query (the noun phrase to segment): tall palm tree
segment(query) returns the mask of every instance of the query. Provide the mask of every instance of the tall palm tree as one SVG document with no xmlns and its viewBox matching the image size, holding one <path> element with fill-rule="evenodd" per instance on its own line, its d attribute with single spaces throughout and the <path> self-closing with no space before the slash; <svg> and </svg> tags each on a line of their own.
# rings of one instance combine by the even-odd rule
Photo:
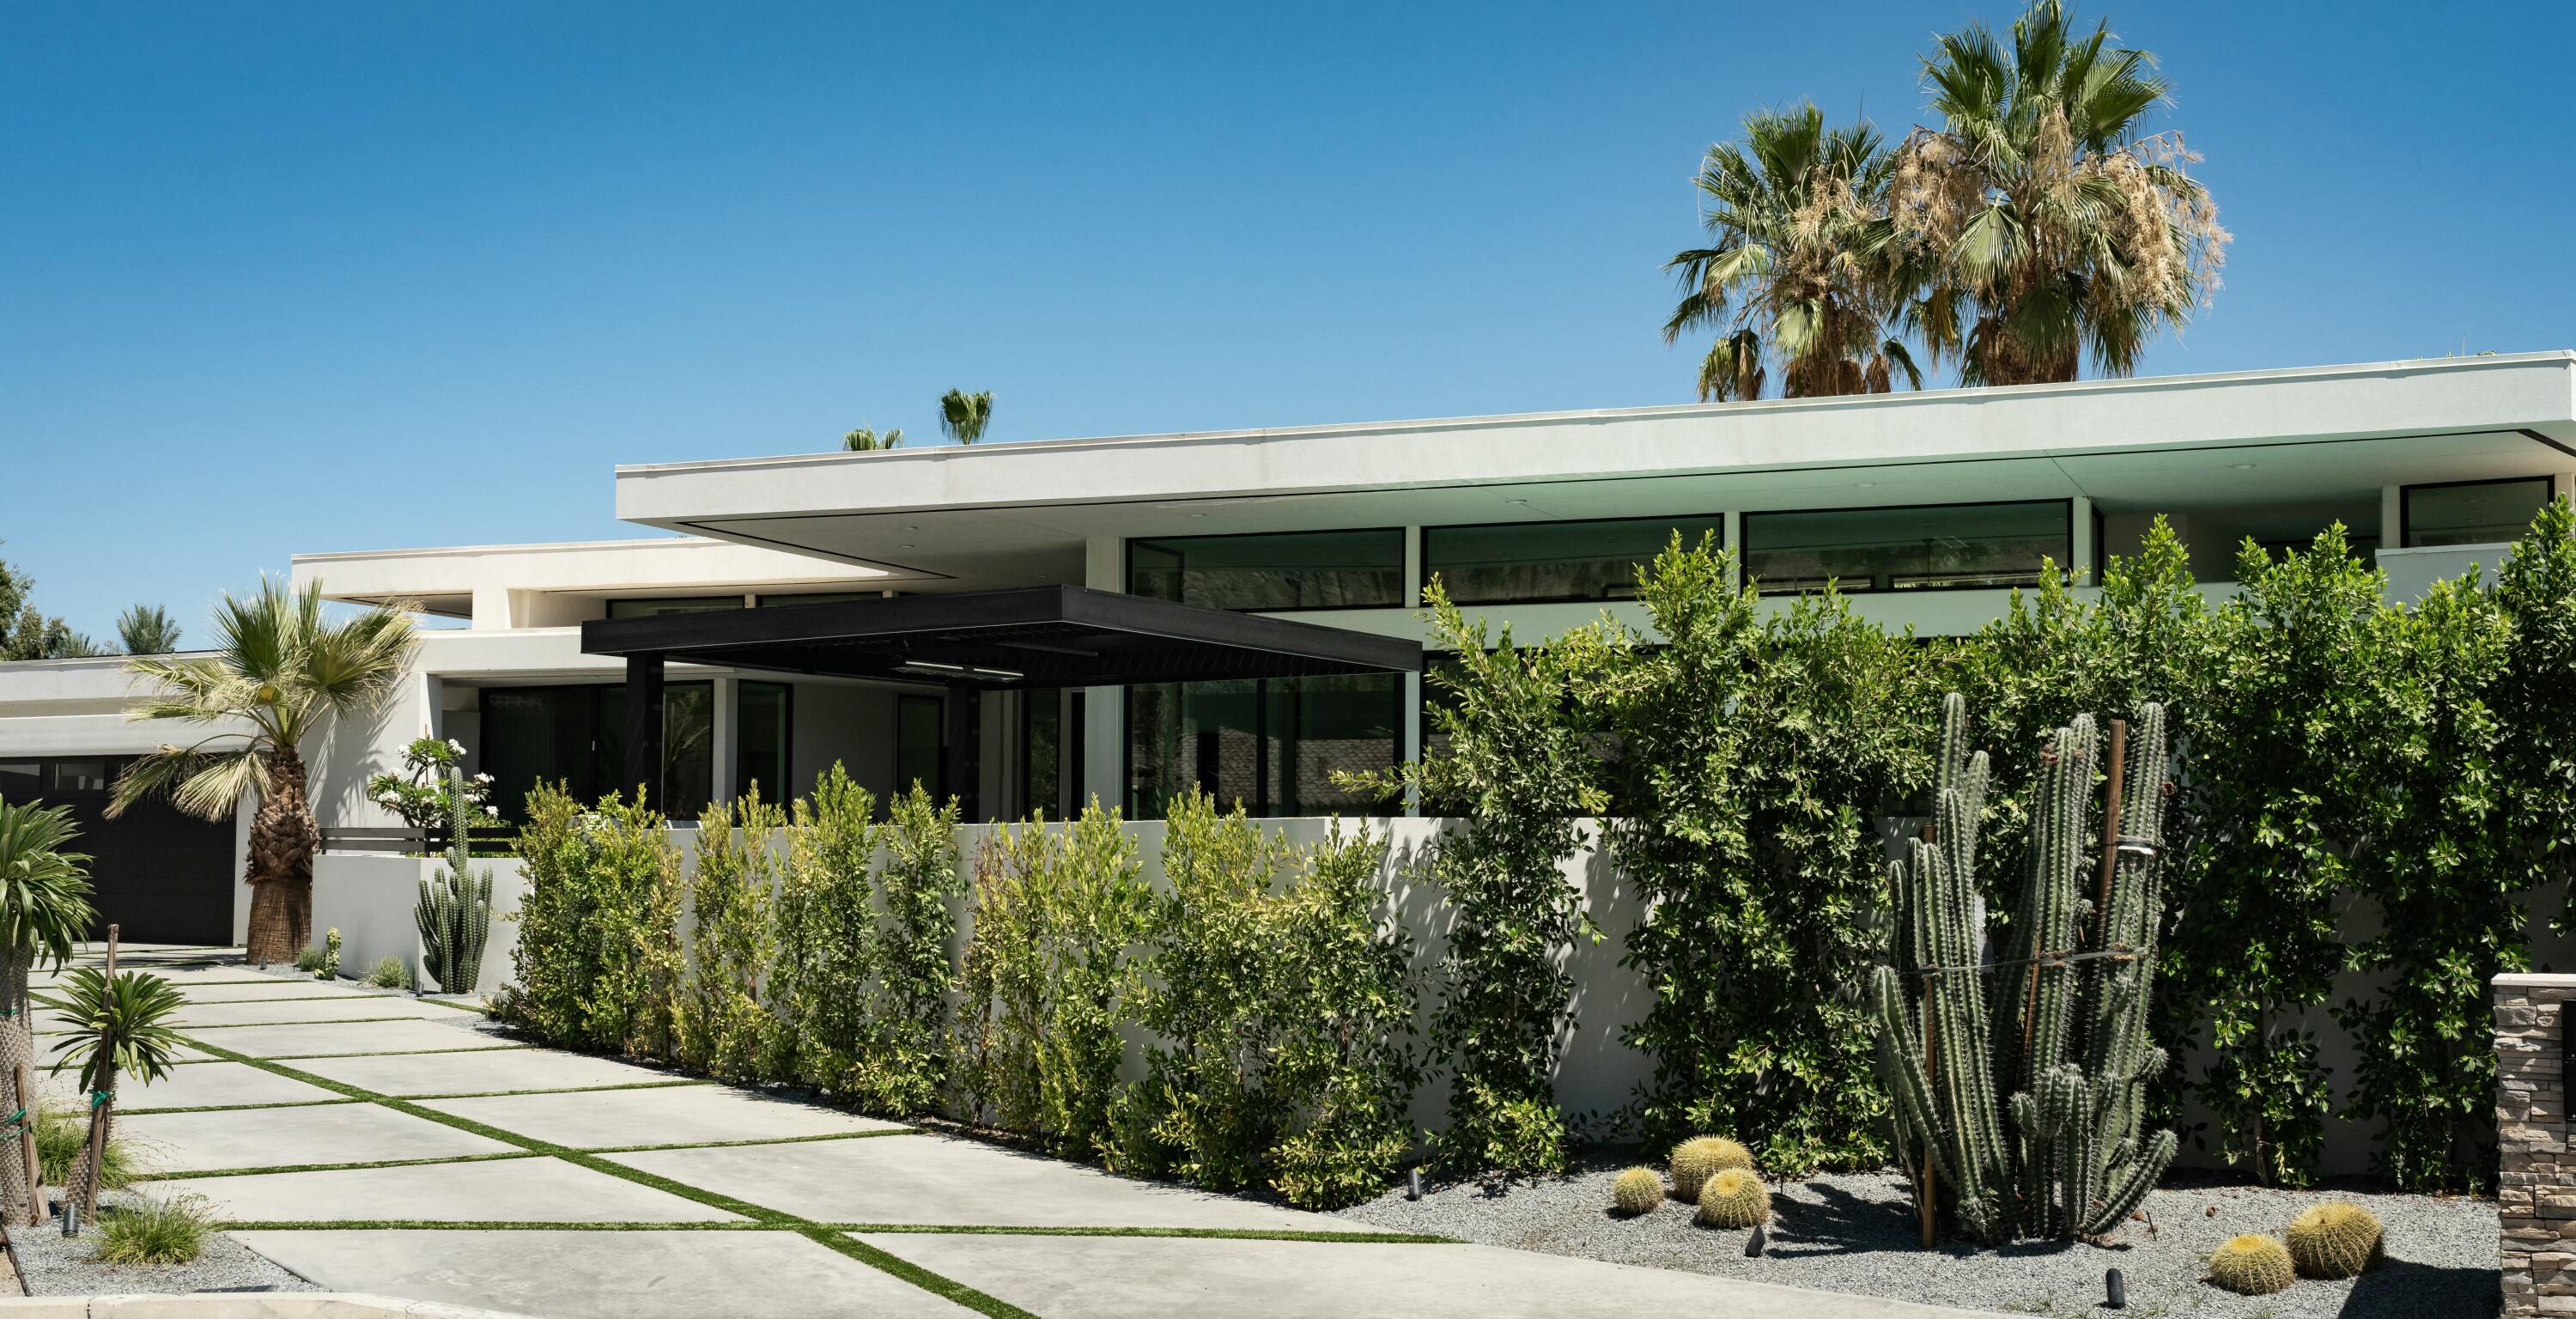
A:
<svg viewBox="0 0 2576 1319">
<path fill-rule="evenodd" d="M 2169 86 L 2145 51 L 2114 47 L 2106 22 L 2081 32 L 2063 0 L 2039 0 L 2011 27 L 2008 45 L 1980 24 L 1941 38 L 1924 68 L 1932 105 L 1944 118 L 1942 129 L 1918 129 L 1898 148 L 1889 193 L 1896 248 L 1918 297 L 1909 318 L 1935 360 L 1956 353 L 1968 385 L 2075 380 L 2085 356 L 2105 375 L 2132 374 L 2145 343 L 2162 328 L 2180 324 L 2215 291 L 2227 241 L 2208 193 L 2186 173 L 2192 157 L 2177 133 L 2141 134 L 2148 113 L 2168 101 Z"/>
<path fill-rule="evenodd" d="M 109 812 L 113 816 L 144 796 L 166 792 L 182 811 L 220 821 L 248 794 L 256 799 L 245 879 L 253 887 L 248 959 L 260 965 L 291 961 L 310 938 L 312 857 L 320 838 L 310 805 L 302 746 L 335 717 L 378 710 L 408 667 L 417 637 L 401 606 L 382 606 L 337 624 L 325 620 L 318 582 L 296 593 L 265 577 L 258 592 L 243 600 L 227 594 L 215 613 L 217 644 L 209 658 L 135 657 L 126 666 L 148 689 L 128 715 L 212 726 L 213 730 L 188 745 L 166 745 L 133 761 L 119 778 Z"/>
<path fill-rule="evenodd" d="M 0 802 L 0 1105 L 0 1115 L 17 1114 L 0 1128 L 15 1138 L 21 1125 L 35 1121 L 36 1095 L 18 1091 L 19 1072 L 34 1065 L 34 1041 L 30 1021 L 30 972 L 39 961 L 49 959 L 58 967 L 71 956 L 74 944 L 86 936 L 95 917 L 86 867 L 89 856 L 68 850 L 78 836 L 68 808 L 31 802 Z M 11 1140 L 0 1141 L 0 1218 L 11 1224 L 29 1223 L 35 1216 L 23 1160 Z"/>
<path fill-rule="evenodd" d="M 940 400 L 942 430 L 960 445 L 970 445 L 980 440 L 990 420 L 993 396 L 989 390 L 970 395 L 959 389 L 951 389 Z"/>
<path fill-rule="evenodd" d="M 125 653 L 135 655 L 166 654 L 179 650 L 180 628 L 161 606 L 137 604 L 128 608 L 119 618 L 117 624 L 119 639 Z"/>
<path fill-rule="evenodd" d="M 1897 307 L 1884 257 L 1887 229 L 1880 201 L 1890 170 L 1881 134 L 1867 123 L 1828 129 L 1813 104 L 1785 112 L 1755 112 L 1744 119 L 1744 140 L 1711 146 L 1697 180 L 1712 246 L 1680 252 L 1665 265 L 1676 274 L 1684 295 L 1663 329 L 1667 344 L 1694 329 L 1715 328 L 1719 335 L 1701 367 L 1698 390 L 1703 401 L 1759 397 L 1776 362 L 1789 397 L 1887 392 L 1900 372 L 1918 389 L 1921 377 L 1904 345 L 1885 331 Z"/>
</svg>

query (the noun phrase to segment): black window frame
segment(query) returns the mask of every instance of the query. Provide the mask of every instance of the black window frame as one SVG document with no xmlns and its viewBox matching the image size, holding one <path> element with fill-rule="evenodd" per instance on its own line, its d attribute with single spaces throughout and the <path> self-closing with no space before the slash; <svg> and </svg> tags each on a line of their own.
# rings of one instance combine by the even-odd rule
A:
<svg viewBox="0 0 2576 1319">
<path fill-rule="evenodd" d="M 2016 500 L 1940 501 L 1909 504 L 1767 509 L 1741 512 L 1738 523 L 1742 546 L 1736 557 L 1741 581 L 1756 587 L 1758 598 L 1789 597 L 1813 593 L 1823 585 L 1774 591 L 1764 588 L 1751 569 L 1752 521 L 1760 516 L 1885 512 L 1891 513 L 1925 509 L 1972 509 L 2057 504 L 2064 509 L 2066 560 L 2055 565 L 2062 572 L 2073 572 L 2076 546 L 2076 516 L 2073 497 Z M 1836 578 L 1836 591 L 1842 595 L 1902 596 L 1967 591 L 2004 591 L 2031 588 L 2019 585 L 1963 584 L 1878 588 L 1873 580 L 1869 586 L 1856 590 L 1842 584 L 1842 579 Z"/>
<path fill-rule="evenodd" d="M 1355 673 L 1351 674 L 1212 680 L 1251 683 L 1256 740 L 1267 742 L 1271 683 L 1338 677 L 1391 677 L 1389 737 L 1391 766 L 1404 763 L 1404 721 L 1408 716 L 1404 675 L 1400 673 Z M 1133 701 L 1122 697 L 1122 725 L 1120 731 L 1119 805 L 1130 820 L 1165 820 L 1163 813 L 1140 815 L 1135 774 L 1135 721 Z M 1312 818 L 1295 815 L 1273 815 L 1269 809 L 1270 783 L 1268 756 L 1255 758 L 1255 798 L 1244 802 L 1250 816 L 1262 819 Z M 1187 687 L 1188 682 L 1162 684 L 1138 684 L 1121 690 L 1132 694 L 1136 686 Z M 1231 810 L 1233 802 L 1219 801 L 1219 810 Z M 1195 785 L 1202 791 L 1213 791 L 1204 783 Z"/>
<path fill-rule="evenodd" d="M 894 755 L 892 792 L 896 797 L 910 792 L 913 781 L 919 781 L 935 803 L 945 803 L 949 797 L 948 774 L 946 696 L 916 693 L 898 693 L 896 697 L 892 738 Z M 908 779 L 904 773 L 904 712 L 907 706 L 923 706 L 930 707 L 935 736 L 932 747 L 933 769 L 927 777 L 916 773 Z"/>
<path fill-rule="evenodd" d="M 584 773 L 598 782 L 583 784 L 559 773 L 513 789 L 496 777 L 490 804 L 498 808 L 503 824 L 525 824 L 525 794 L 544 783 L 565 784 L 587 807 L 612 790 L 631 800 L 632 785 L 621 783 L 622 771 L 601 763 L 612 737 L 622 742 L 624 727 L 622 705 L 614 719 L 607 717 L 606 700 L 611 694 L 622 700 L 627 690 L 624 683 L 583 681 L 559 683 L 510 682 L 480 685 L 477 689 L 478 713 L 478 755 L 487 770 L 493 769 L 492 695 L 532 691 L 584 693 L 588 704 L 592 763 Z M 711 723 L 716 713 L 713 680 L 696 679 L 666 684 L 664 761 L 659 782 L 651 786 L 660 800 L 648 800 L 647 805 L 676 824 L 695 824 L 696 814 L 676 815 L 667 809 L 672 795 L 672 744 L 668 737 L 674 689 L 704 690 Z M 715 804 L 721 767 L 714 764 L 713 747 L 709 745 L 708 805 Z"/>
<path fill-rule="evenodd" d="M 1431 538 L 1434 532 L 1482 530 L 1509 527 L 1537 527 L 1560 528 L 1590 525 L 1651 523 L 1659 521 L 1686 521 L 1714 523 L 1716 549 L 1721 552 L 1728 548 L 1726 512 L 1573 519 L 1541 519 L 1461 524 L 1424 525 L 1418 528 L 1415 581 L 1411 585 L 1411 595 L 1417 600 L 1434 575 L 1431 552 Z M 1632 596 L 1585 595 L 1575 594 L 1540 597 L 1463 597 L 1451 593 L 1451 602 L 1460 605 L 1507 605 L 1573 603 L 1607 603 L 1636 598 Z"/>
<path fill-rule="evenodd" d="M 2399 507 L 2397 547 L 2403 549 L 2425 548 L 2444 549 L 2458 547 L 2453 545 L 2419 546 L 2414 541 L 2413 495 L 2416 490 L 2449 489 L 2482 486 L 2496 486 L 2538 483 L 2544 488 L 2542 506 L 2557 497 L 2556 480 L 2551 474 L 2408 484 L 2399 486 Z M 2513 541 L 2500 542 L 2461 542 L 2457 545 L 2488 544 L 2509 544 Z M 2385 543 L 2385 531 L 2383 527 L 2383 547 Z"/>
<path fill-rule="evenodd" d="M 795 684 L 788 682 L 744 679 L 736 682 L 732 724 L 733 734 L 731 750 L 735 761 L 732 774 L 732 794 L 736 799 L 744 796 L 752 781 L 745 773 L 743 729 L 748 725 L 743 716 L 743 695 L 753 688 L 776 689 L 781 695 L 781 730 L 778 760 L 783 778 L 792 780 L 794 773 Z M 790 783 L 770 785 L 769 801 L 782 804 L 798 795 Z"/>
<path fill-rule="evenodd" d="M 1418 601 L 1420 586 L 1416 569 L 1412 529 L 1402 524 L 1350 527 L 1319 527 L 1285 531 L 1131 536 L 1121 538 L 1120 591 L 1146 599 L 1163 599 L 1136 591 L 1134 552 L 1137 543 L 1153 544 L 1170 541 L 1204 541 L 1318 535 L 1392 534 L 1396 545 L 1397 600 L 1393 604 L 1371 605 L 1330 604 L 1293 606 L 1264 609 L 1230 609 L 1226 612 L 1262 615 L 1410 608 Z"/>
</svg>

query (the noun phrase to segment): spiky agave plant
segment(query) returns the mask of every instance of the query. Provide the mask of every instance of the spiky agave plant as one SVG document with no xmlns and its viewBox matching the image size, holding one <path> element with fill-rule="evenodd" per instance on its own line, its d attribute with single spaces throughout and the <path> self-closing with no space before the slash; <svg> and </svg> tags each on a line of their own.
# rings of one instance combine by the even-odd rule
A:
<svg viewBox="0 0 2576 1319">
<path fill-rule="evenodd" d="M 67 1017 L 75 1031 L 56 1045 L 52 1070 L 60 1072 L 79 1062 L 81 1086 L 90 1099 L 90 1140 L 67 1180 L 67 1190 L 78 1197 L 85 1215 L 94 1213 L 100 1180 L 97 1159 L 110 1140 L 114 1094 L 123 1076 L 134 1075 L 148 1082 L 166 1077 L 182 1041 L 168 1021 L 185 1005 L 179 990 L 164 978 L 147 972 L 125 971 L 111 979 L 98 969 L 83 967 L 70 972 L 56 994 L 42 1001 Z"/>
<path fill-rule="evenodd" d="M 0 803 L 0 1118 L 0 1140 L 19 1136 L 37 1117 L 37 1095 L 18 1091 L 17 1076 L 35 1065 L 29 984 L 31 970 L 39 961 L 64 962 L 95 919 L 85 854 L 67 850 L 79 834 L 66 807 L 27 803 Z M 13 1223 L 33 1222 L 38 1215 L 33 1187 L 27 1185 L 23 1160 L 0 1148 L 0 1211 Z"/>
<path fill-rule="evenodd" d="M 2099 750 L 2092 716 L 2082 715 L 2050 736 L 2035 785 L 2031 850 L 2035 860 L 2007 958 L 1988 966 L 1974 869 L 1988 758 L 1967 750 L 1965 701 L 1954 692 L 1945 698 L 1933 840 L 1916 840 L 1890 873 L 1896 925 L 1890 964 L 1873 979 L 1882 1068 L 1895 1099 L 1898 1148 L 1922 1198 L 1925 1161 L 1965 1232 L 1990 1245 L 2021 1238 L 2098 1237 L 2115 1230 L 2159 1179 L 2177 1147 L 2173 1132 L 2141 1133 L 2145 1086 L 2167 1061 L 2146 1039 L 2151 983 L 2162 911 L 2161 854 L 2168 763 L 2165 710 L 2154 702 L 2139 706 L 2122 768 L 2126 785 L 2116 818 L 2104 821 L 2101 841 L 2115 859 L 2098 897 L 2084 897 L 2090 799 Z"/>
</svg>

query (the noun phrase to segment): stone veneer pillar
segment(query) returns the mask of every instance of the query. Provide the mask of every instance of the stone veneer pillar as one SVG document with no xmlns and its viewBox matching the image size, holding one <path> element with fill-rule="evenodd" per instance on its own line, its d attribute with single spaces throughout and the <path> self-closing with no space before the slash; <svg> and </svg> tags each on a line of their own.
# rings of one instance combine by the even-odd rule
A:
<svg viewBox="0 0 2576 1319">
<path fill-rule="evenodd" d="M 2503 974 L 2493 978 L 2499 1148 L 2500 1249 L 2504 1319 L 2527 1319 L 2544 1314 L 2576 1315 L 2576 1158 L 2569 1154 L 2564 1035 L 2567 1003 L 2576 999 L 2576 974 Z"/>
</svg>

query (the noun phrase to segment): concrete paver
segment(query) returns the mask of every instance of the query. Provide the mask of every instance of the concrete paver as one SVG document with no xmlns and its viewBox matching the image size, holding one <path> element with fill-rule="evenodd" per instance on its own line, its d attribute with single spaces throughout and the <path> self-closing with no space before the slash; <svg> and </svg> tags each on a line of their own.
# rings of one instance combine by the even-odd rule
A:
<svg viewBox="0 0 2576 1319">
<path fill-rule="evenodd" d="M 370 1103 L 223 1112 L 138 1114 L 117 1121 L 118 1134 L 134 1143 L 141 1163 L 155 1173 L 180 1173 L 203 1170 L 435 1158 L 506 1152 L 516 1147 Z"/>
<path fill-rule="evenodd" d="M 257 983 L 222 983 L 205 985 L 179 984 L 183 999 L 190 1003 L 236 1002 L 309 998 L 359 999 L 389 997 L 385 994 L 339 983 L 307 979 L 291 980 L 275 979 Z"/>
<path fill-rule="evenodd" d="M 693 1079 L 684 1074 L 597 1057 L 537 1049 L 516 1049 L 467 1054 L 396 1055 L 305 1060 L 292 1066 L 335 1081 L 398 1097 L 441 1094 L 473 1094 L 506 1091 L 570 1090 L 586 1087 L 651 1083 Z"/>
<path fill-rule="evenodd" d="M 898 1124 L 726 1087 L 672 1087 L 652 1089 L 425 1101 L 423 1107 L 484 1123 L 527 1137 L 577 1149 L 625 1146 L 785 1139 L 859 1132 L 903 1130 Z"/>
<path fill-rule="evenodd" d="M 307 1054 L 408 1053 L 514 1047 L 515 1041 L 470 1029 L 473 1017 L 459 1012 L 453 1024 L 445 1018 L 328 1024 L 248 1026 L 205 1032 L 205 1041 L 231 1051 L 259 1058 L 290 1058 Z"/>
<path fill-rule="evenodd" d="M 554 1319 L 708 1319 L 715 1316 L 758 1316 L 762 1319 L 953 1319 L 973 1312 L 791 1232 L 662 1230 L 646 1232 L 415 1230 L 287 1230 L 240 1232 L 243 1244 L 327 1288 L 485 1307 Z"/>
<path fill-rule="evenodd" d="M 272 1024 L 307 1024 L 340 1021 L 413 1019 L 452 1022 L 473 1019 L 455 1009 L 406 997 L 349 994 L 275 1002 L 190 1003 L 173 1016 L 173 1024 L 182 1029 L 212 1027 L 225 1028 Z"/>
<path fill-rule="evenodd" d="M 1162 1238 L 863 1233 L 860 1239 L 910 1262 L 1051 1319 L 1133 1319 L 1140 1316 L 1260 1315 L 1267 1319 L 1337 1319 L 1351 1315 L 1471 1315 L 1479 1319 L 1560 1319 L 1565 1315 L 1720 1314 L 1730 1319 L 1970 1319 L 1971 1312 L 1481 1246 Z"/>
<path fill-rule="evenodd" d="M 118 1111 L 247 1104 L 283 1105 L 342 1098 L 334 1092 L 241 1063 L 214 1061 L 173 1068 L 164 1078 L 145 1083 L 129 1076 L 119 1083 L 117 1097 Z M 39 1093 L 65 1107 L 83 1101 L 76 1069 L 39 1075 Z"/>
<path fill-rule="evenodd" d="M 1171 1186 L 1116 1177 L 1098 1170 L 964 1139 L 927 1135 L 821 1143 L 657 1151 L 605 1156 L 618 1163 L 819 1222 L 955 1225 L 1221 1228 L 1246 1230 L 1364 1232 L 1376 1230 L 1364 1223 Z"/>
<path fill-rule="evenodd" d="M 738 1216 L 673 1194 L 548 1157 L 467 1163 L 250 1175 L 202 1179 L 175 1178 L 152 1184 L 154 1194 L 200 1194 L 213 1203 L 218 1218 L 243 1222 L 449 1221 L 698 1223 L 743 1221 Z"/>
</svg>

